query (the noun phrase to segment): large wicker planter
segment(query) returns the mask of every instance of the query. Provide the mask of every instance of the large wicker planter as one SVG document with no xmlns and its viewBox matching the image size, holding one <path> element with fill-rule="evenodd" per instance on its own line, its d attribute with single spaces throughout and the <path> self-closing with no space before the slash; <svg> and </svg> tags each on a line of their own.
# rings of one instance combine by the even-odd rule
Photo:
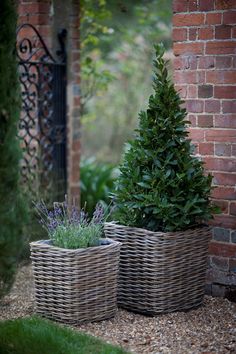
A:
<svg viewBox="0 0 236 354">
<path fill-rule="evenodd" d="M 97 321 L 109 318 L 115 315 L 117 307 L 117 285 L 118 267 L 120 248 L 120 243 L 112 240 L 104 240 L 100 246 L 74 250 L 58 248 L 51 245 L 49 241 L 39 241 L 30 243 L 35 287 L 36 311 L 43 316 L 57 321 L 71 323 L 80 323 L 90 321 Z"/>
<path fill-rule="evenodd" d="M 106 236 L 122 243 L 120 258 L 120 265 L 118 283 L 118 305 L 127 309 L 137 312 L 153 315 L 182 310 L 187 310 L 198 306 L 203 302 L 206 267 L 207 263 L 208 244 L 211 236 L 209 227 L 203 227 L 181 232 L 171 232 L 167 233 L 159 232 L 153 232 L 143 229 L 128 227 L 112 223 L 105 223 L 105 230 Z"/>
</svg>

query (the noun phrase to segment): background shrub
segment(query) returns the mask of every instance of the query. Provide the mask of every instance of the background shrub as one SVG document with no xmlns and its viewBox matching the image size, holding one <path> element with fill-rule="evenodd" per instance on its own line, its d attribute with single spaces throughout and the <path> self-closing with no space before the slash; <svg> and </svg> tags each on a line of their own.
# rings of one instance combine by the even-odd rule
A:
<svg viewBox="0 0 236 354">
<path fill-rule="evenodd" d="M 0 297 L 4 295 L 9 289 L 12 284 L 20 251 L 23 244 L 22 230 L 24 222 L 26 219 L 26 212 L 25 201 L 22 196 L 19 185 L 19 163 L 21 155 L 18 138 L 17 137 L 18 123 L 20 111 L 19 86 L 17 70 L 17 65 L 15 49 L 16 31 L 16 24 L 17 20 L 15 4 L 12 0 L 1 0 L 0 5 L 0 12 L 1 16 L 0 27 L 0 122 L 0 230 Z"/>
<path fill-rule="evenodd" d="M 109 196 L 114 190 L 114 182 L 119 172 L 112 164 L 106 163 L 101 163 L 97 162 L 92 158 L 88 159 L 81 160 L 80 171 L 80 178 L 81 200 L 81 205 L 82 209 L 86 204 L 85 208 L 90 217 L 95 209 L 97 203 L 101 203 L 105 209 L 111 201 Z"/>
</svg>

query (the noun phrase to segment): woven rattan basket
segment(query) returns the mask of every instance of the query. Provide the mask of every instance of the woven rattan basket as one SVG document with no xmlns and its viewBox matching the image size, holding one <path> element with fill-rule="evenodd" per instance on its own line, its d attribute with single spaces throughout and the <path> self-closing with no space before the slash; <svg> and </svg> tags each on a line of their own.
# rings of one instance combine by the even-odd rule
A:
<svg viewBox="0 0 236 354">
<path fill-rule="evenodd" d="M 120 263 L 118 283 L 118 305 L 127 309 L 137 312 L 153 315 L 182 310 L 187 310 L 198 306 L 202 303 L 204 292 L 205 277 L 207 261 L 208 245 L 211 235 L 209 227 L 203 227 L 181 232 L 171 232 L 167 233 L 159 232 L 153 232 L 143 229 L 128 227 L 112 223 L 105 223 L 105 230 L 106 236 L 122 243 L 120 258 Z"/>
<path fill-rule="evenodd" d="M 117 307 L 117 284 L 118 268 L 120 249 L 120 243 L 115 241 L 105 239 L 100 246 L 74 250 L 58 248 L 51 245 L 49 241 L 39 241 L 30 243 L 35 287 L 36 311 L 43 316 L 57 321 L 71 323 L 80 323 L 90 321 L 96 321 L 106 319 L 115 315 Z"/>
</svg>

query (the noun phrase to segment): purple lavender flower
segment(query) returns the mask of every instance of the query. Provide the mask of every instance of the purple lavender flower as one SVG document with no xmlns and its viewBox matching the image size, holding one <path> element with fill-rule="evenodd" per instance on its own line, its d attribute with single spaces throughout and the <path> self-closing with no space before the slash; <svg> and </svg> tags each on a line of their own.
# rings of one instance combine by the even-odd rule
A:
<svg viewBox="0 0 236 354">
<path fill-rule="evenodd" d="M 70 223 L 75 224 L 80 224 L 80 214 L 77 207 L 74 204 L 72 207 L 70 218 Z"/>
<path fill-rule="evenodd" d="M 82 209 L 80 212 L 80 224 L 84 226 L 87 226 L 89 223 L 88 214 Z"/>
<path fill-rule="evenodd" d="M 50 233 L 53 233 L 59 225 L 58 221 L 56 219 L 52 218 L 51 218 L 48 224 L 48 229 Z"/>
<path fill-rule="evenodd" d="M 99 224 L 103 223 L 105 214 L 104 208 L 102 204 L 100 203 L 99 202 L 96 206 L 95 210 L 93 214 L 92 222 L 95 224 Z"/>
<path fill-rule="evenodd" d="M 60 205 L 57 204 L 59 203 L 54 203 L 54 216 L 57 217 L 61 217 L 63 212 L 62 211 L 62 207 L 61 209 Z"/>
</svg>

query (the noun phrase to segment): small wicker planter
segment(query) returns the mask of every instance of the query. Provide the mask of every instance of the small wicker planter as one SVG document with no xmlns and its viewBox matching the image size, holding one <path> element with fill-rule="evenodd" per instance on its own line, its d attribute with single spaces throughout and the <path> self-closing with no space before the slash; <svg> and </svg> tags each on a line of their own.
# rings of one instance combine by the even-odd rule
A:
<svg viewBox="0 0 236 354">
<path fill-rule="evenodd" d="M 120 243 L 112 240 L 105 239 L 100 246 L 74 250 L 68 249 L 64 249 L 52 246 L 49 241 L 39 241 L 30 243 L 35 287 L 36 311 L 43 316 L 60 322 L 73 323 L 79 323 L 91 321 L 97 321 L 109 318 L 115 315 L 117 307 L 117 286 L 118 266 L 120 250 Z"/>
<path fill-rule="evenodd" d="M 125 308 L 136 312 L 153 315 L 183 310 L 187 310 L 198 306 L 202 303 L 204 292 L 205 277 L 207 261 L 208 245 L 211 235 L 209 227 L 203 227 L 181 232 L 171 232 L 167 233 L 159 232 L 153 232 L 143 229 L 128 227 L 112 223 L 105 223 L 105 230 L 106 236 L 122 243 L 120 258 L 120 266 L 118 282 L 118 305 Z"/>
</svg>

